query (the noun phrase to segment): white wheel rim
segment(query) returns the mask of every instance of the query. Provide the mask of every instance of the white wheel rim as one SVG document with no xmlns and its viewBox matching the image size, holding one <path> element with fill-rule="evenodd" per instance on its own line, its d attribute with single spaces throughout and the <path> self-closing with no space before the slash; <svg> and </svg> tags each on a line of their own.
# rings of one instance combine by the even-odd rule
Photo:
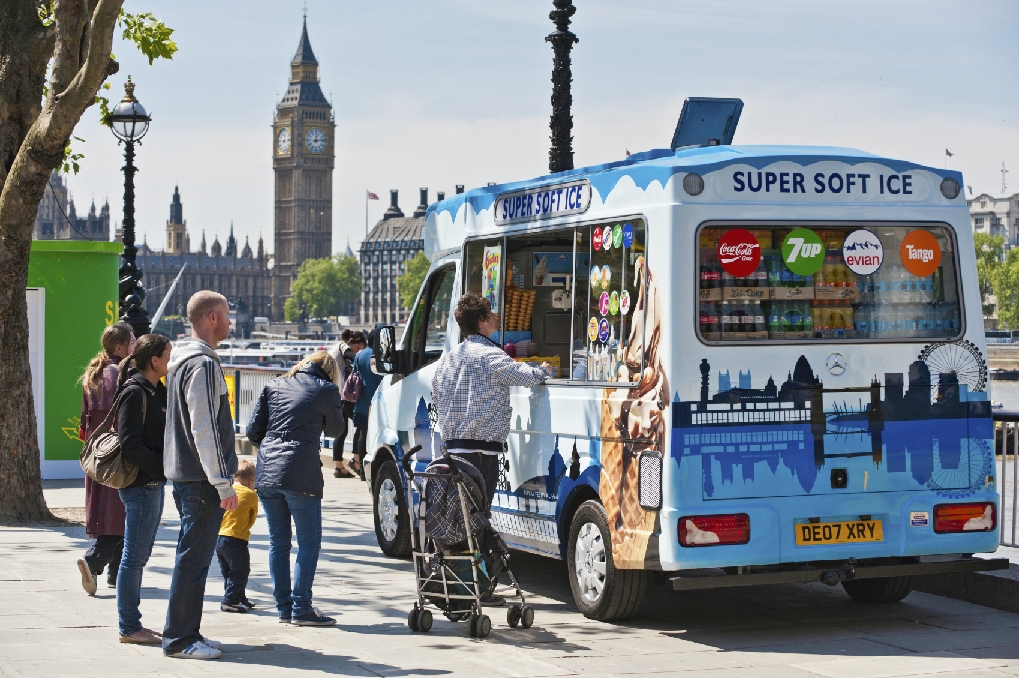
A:
<svg viewBox="0 0 1019 678">
<path fill-rule="evenodd" d="M 574 565 L 577 582 L 581 594 L 586 601 L 593 604 L 599 600 L 605 585 L 606 569 L 606 556 L 605 547 L 600 530 L 594 523 L 585 523 L 580 529 L 576 540 Z"/>
<path fill-rule="evenodd" d="M 379 486 L 377 501 L 377 509 L 380 527 L 383 536 L 386 541 L 392 541 L 396 538 L 399 516 L 399 510 L 396 487 L 390 478 L 385 478 Z"/>
</svg>

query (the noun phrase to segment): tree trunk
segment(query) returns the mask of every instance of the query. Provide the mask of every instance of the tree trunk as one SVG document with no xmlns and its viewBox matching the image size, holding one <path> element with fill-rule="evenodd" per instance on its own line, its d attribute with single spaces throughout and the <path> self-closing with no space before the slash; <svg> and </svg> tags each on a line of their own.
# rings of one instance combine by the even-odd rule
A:
<svg viewBox="0 0 1019 678">
<path fill-rule="evenodd" d="M 122 0 L 58 0 L 54 5 L 54 25 L 45 28 L 37 14 L 38 0 L 3 0 L 0 4 L 0 250 L 0 352 L 5 366 L 0 372 L 0 522 L 21 522 L 51 519 L 41 489 L 40 462 L 28 350 L 28 328 L 25 292 L 34 218 L 50 174 L 62 161 L 64 147 L 83 112 L 91 105 L 103 80 L 118 69 L 110 57 L 113 31 Z M 53 72 L 46 101 L 40 105 L 47 62 L 53 56 Z"/>
</svg>

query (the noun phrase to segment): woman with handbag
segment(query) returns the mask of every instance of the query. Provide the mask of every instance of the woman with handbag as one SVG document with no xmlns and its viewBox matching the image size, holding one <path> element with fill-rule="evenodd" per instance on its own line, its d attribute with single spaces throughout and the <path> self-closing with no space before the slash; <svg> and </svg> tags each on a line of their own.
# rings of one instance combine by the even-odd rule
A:
<svg viewBox="0 0 1019 678">
<path fill-rule="evenodd" d="M 353 374 L 353 362 L 357 352 L 365 347 L 366 341 L 364 334 L 359 331 L 345 330 L 335 352 L 331 350 L 330 355 L 336 360 L 340 373 L 341 383 L 345 385 L 347 377 Z M 344 431 L 342 435 L 334 440 L 333 455 L 334 467 L 334 477 L 341 478 L 351 478 L 355 476 L 347 469 L 343 459 L 345 441 L 353 414 L 353 410 L 356 399 L 342 399 L 342 410 L 344 421 Z M 344 394 L 341 386 L 341 399 Z"/>
<path fill-rule="evenodd" d="M 123 543 L 125 511 L 117 490 L 104 486 L 86 476 L 85 481 L 86 507 L 86 533 L 94 541 L 83 557 L 77 561 L 83 588 L 90 596 L 94 596 L 97 589 L 97 579 L 107 567 L 107 583 L 110 588 L 115 588 Z M 134 340 L 132 329 L 128 324 L 119 323 L 106 328 L 101 335 L 102 350 L 91 360 L 82 377 L 83 391 L 79 435 L 82 440 L 87 440 L 106 418 L 115 399 L 118 362 L 132 353 Z"/>
<path fill-rule="evenodd" d="M 246 429 L 247 438 L 258 447 L 255 486 L 264 510 L 269 532 L 269 564 L 279 621 L 301 626 L 331 626 L 336 620 L 320 614 L 312 605 L 312 586 L 319 556 L 322 536 L 321 503 L 324 486 L 320 448 L 320 436 L 337 437 L 342 431 L 343 423 L 336 362 L 325 350 L 318 350 L 302 360 L 286 374 L 273 380 L 263 388 Z M 290 555 L 292 543 L 291 519 L 294 525 L 298 544 L 293 584 L 291 584 Z"/>
<path fill-rule="evenodd" d="M 360 387 L 353 410 L 353 421 L 355 428 L 352 459 L 347 465 L 350 470 L 364 480 L 363 460 L 366 454 L 368 417 L 372 400 L 382 380 L 382 376 L 375 373 L 371 368 L 372 356 L 372 344 L 377 328 L 366 337 L 366 346 L 357 353 L 354 360 L 354 371 L 348 381 L 355 376 L 360 383 Z"/>
<path fill-rule="evenodd" d="M 148 334 L 138 339 L 131 356 L 120 363 L 118 383 L 121 389 L 118 396 L 117 429 L 122 459 L 138 468 L 136 480 L 118 492 L 126 510 L 126 519 L 123 552 L 117 586 L 119 637 L 121 643 L 161 645 L 161 636 L 141 625 L 140 601 L 142 572 L 151 554 L 164 504 L 163 442 L 166 416 L 167 390 L 160 380 L 166 376 L 171 350 L 170 340 L 162 335 Z"/>
</svg>

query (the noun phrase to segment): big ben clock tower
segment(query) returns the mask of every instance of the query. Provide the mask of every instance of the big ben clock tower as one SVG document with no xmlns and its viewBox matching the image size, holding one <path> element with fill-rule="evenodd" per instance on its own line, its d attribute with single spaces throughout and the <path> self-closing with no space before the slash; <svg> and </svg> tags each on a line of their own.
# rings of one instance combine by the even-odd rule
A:
<svg viewBox="0 0 1019 678">
<path fill-rule="evenodd" d="M 282 318 L 284 301 L 290 296 L 292 283 L 302 262 L 307 259 L 331 257 L 332 221 L 332 173 L 334 166 L 334 124 L 331 106 L 322 93 L 318 78 L 318 64 L 309 41 L 305 17 L 300 43 L 291 64 L 290 83 L 286 93 L 277 106 L 273 124 L 273 164 L 275 179 L 274 237 L 275 241 L 275 263 L 272 274 L 272 315 L 275 320 Z"/>
</svg>

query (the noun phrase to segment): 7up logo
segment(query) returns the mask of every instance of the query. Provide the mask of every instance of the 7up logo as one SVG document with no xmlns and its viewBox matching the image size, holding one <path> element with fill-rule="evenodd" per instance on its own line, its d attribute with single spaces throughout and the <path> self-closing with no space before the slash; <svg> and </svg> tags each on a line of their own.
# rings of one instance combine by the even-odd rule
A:
<svg viewBox="0 0 1019 678">
<path fill-rule="evenodd" d="M 793 273 L 804 276 L 813 274 L 820 270 L 824 262 L 825 252 L 821 239 L 816 233 L 809 229 L 799 228 L 790 232 L 783 241 L 781 248 L 783 262 Z"/>
</svg>

